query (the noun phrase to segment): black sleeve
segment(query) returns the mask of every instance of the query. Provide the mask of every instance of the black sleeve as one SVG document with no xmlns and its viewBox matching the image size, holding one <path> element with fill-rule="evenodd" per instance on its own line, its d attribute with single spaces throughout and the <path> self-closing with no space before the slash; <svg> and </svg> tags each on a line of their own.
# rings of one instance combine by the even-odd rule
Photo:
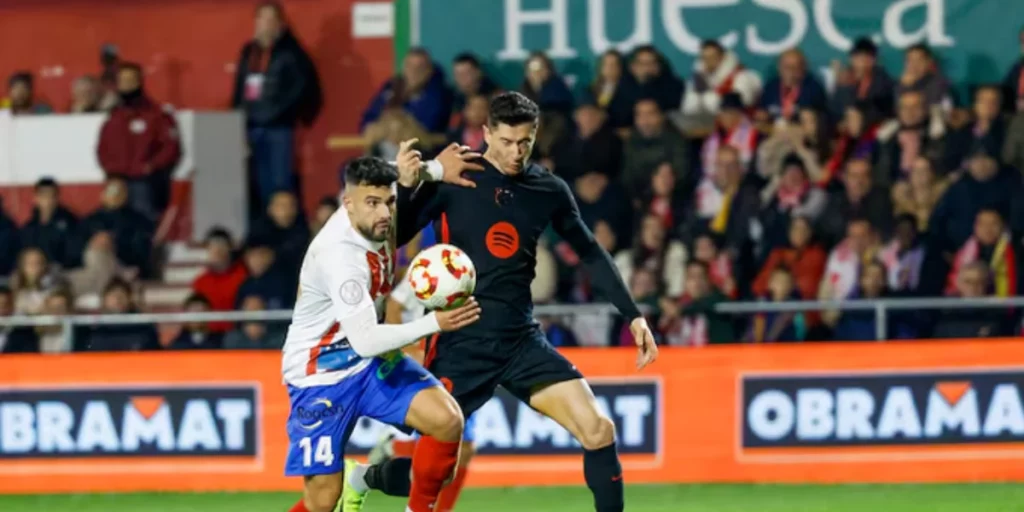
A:
<svg viewBox="0 0 1024 512">
<path fill-rule="evenodd" d="M 308 74 L 301 64 L 298 58 L 292 53 L 285 53 L 281 57 L 285 64 L 278 77 L 280 89 L 270 102 L 270 109 L 266 117 L 266 121 L 278 121 L 286 114 L 295 110 L 302 99 L 303 94 L 307 89 Z"/>
<path fill-rule="evenodd" d="M 559 189 L 559 206 L 552 221 L 553 228 L 574 250 L 586 265 L 595 287 L 603 297 L 610 301 L 626 319 L 631 320 L 642 316 L 617 270 L 611 257 L 596 241 L 588 228 L 582 221 L 576 202 L 564 181 L 553 177 Z"/>
<path fill-rule="evenodd" d="M 400 247 L 406 244 L 422 230 L 425 226 L 439 217 L 443 210 L 443 194 L 439 183 L 433 182 L 422 182 L 417 188 L 409 188 L 398 185 L 398 189 L 396 209 L 396 246 Z"/>
</svg>

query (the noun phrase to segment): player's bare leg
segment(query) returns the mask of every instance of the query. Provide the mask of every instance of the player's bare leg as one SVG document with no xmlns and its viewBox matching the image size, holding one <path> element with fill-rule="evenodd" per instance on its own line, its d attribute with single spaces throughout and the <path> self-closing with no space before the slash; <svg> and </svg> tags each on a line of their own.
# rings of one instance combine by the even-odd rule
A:
<svg viewBox="0 0 1024 512">
<path fill-rule="evenodd" d="M 319 475 L 305 477 L 303 497 L 289 512 L 333 512 L 336 507 L 341 496 L 343 482 L 341 473 Z"/>
<path fill-rule="evenodd" d="M 433 512 L 442 488 L 454 474 L 459 460 L 459 452 L 464 426 L 464 420 L 460 409 L 454 398 L 440 387 L 427 388 L 416 395 L 408 412 L 405 424 L 423 434 L 415 448 L 412 467 L 412 483 L 408 505 L 408 512 Z"/>
<path fill-rule="evenodd" d="M 557 383 L 541 388 L 532 394 L 529 405 L 538 411 L 554 420 L 569 431 L 584 447 L 584 474 L 588 486 L 593 493 L 597 512 L 622 512 L 624 508 L 624 490 L 621 467 L 615 445 L 615 427 L 613 422 L 599 411 L 592 390 L 584 380 L 578 379 Z"/>
</svg>

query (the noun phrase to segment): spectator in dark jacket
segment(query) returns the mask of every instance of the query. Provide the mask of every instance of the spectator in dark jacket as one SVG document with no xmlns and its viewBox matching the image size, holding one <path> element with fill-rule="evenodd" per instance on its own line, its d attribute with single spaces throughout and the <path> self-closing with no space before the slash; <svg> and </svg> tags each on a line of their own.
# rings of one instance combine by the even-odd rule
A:
<svg viewBox="0 0 1024 512">
<path fill-rule="evenodd" d="M 568 117 L 573 109 L 574 103 L 573 96 L 562 76 L 555 70 L 553 62 L 542 52 L 533 52 L 525 63 L 524 78 L 519 91 L 538 104 L 542 112 L 558 113 Z"/>
<path fill-rule="evenodd" d="M 864 105 L 884 116 L 891 115 L 893 107 L 893 96 L 895 83 L 884 68 L 877 63 L 878 46 L 869 38 L 858 38 L 850 52 L 850 69 L 839 74 L 833 104 L 833 114 L 836 119 L 842 118 L 848 109 L 858 104 Z"/>
<path fill-rule="evenodd" d="M 39 349 L 38 337 L 32 327 L 22 327 L 0 326 L 0 354 L 19 353 L 37 353 Z M 13 316 L 14 312 L 14 297 L 12 291 L 5 286 L 0 286 L 0 318 Z"/>
<path fill-rule="evenodd" d="M 272 193 L 278 190 L 293 190 L 295 186 L 293 170 L 295 128 L 305 111 L 320 94 L 318 79 L 313 62 L 286 24 L 282 7 L 276 3 L 270 2 L 258 6 L 255 18 L 255 37 L 242 48 L 234 81 L 232 103 L 233 108 L 244 110 L 247 128 L 247 139 L 251 153 L 250 162 L 251 175 L 256 185 L 260 202 L 257 211 L 268 203 Z"/>
<path fill-rule="evenodd" d="M 874 170 L 874 181 L 876 185 L 887 187 L 901 179 L 909 177 L 914 161 L 922 156 L 936 163 L 938 174 L 943 175 L 950 170 L 950 164 L 946 160 L 946 130 L 940 114 L 932 115 L 929 111 L 922 93 L 915 91 L 907 91 L 898 98 L 897 118 L 884 124 L 879 128 L 878 137 L 880 148 L 877 165 Z"/>
<path fill-rule="evenodd" d="M 1007 111 L 1014 113 L 1024 113 L 1024 28 L 1017 33 L 1018 47 L 1022 55 L 1015 63 L 1008 72 L 1003 81 L 1004 106 Z"/>
<path fill-rule="evenodd" d="M 11 274 L 15 267 L 17 256 L 20 250 L 20 236 L 18 227 L 8 215 L 3 206 L 2 198 L 0 198 L 0 245 L 3 249 L 0 253 L 0 281 Z"/>
<path fill-rule="evenodd" d="M 854 218 L 866 218 L 874 229 L 886 235 L 891 231 L 893 209 L 890 194 L 885 190 L 872 184 L 871 165 L 869 160 L 858 158 L 848 161 L 843 177 L 843 186 L 841 190 L 832 193 L 825 208 L 819 219 L 817 232 L 828 247 L 837 244 L 845 237 L 847 220 Z"/>
<path fill-rule="evenodd" d="M 657 102 L 651 98 L 637 101 L 635 112 L 635 127 L 631 130 L 624 147 L 622 180 L 629 197 L 635 201 L 641 197 L 649 185 L 652 174 L 662 163 L 669 162 L 676 175 L 676 186 L 682 190 L 692 190 L 696 179 L 692 170 L 691 148 L 685 138 L 668 123 Z"/>
<path fill-rule="evenodd" d="M 376 121 L 388 108 L 399 107 L 411 114 L 424 129 L 431 133 L 444 133 L 448 126 L 452 102 L 452 93 L 446 84 L 444 74 L 440 66 L 433 62 L 428 52 L 421 48 L 413 48 L 407 53 L 403 63 L 401 74 L 386 82 L 372 100 L 364 112 L 360 125 L 360 131 L 365 132 L 368 125 Z"/>
<path fill-rule="evenodd" d="M 912 91 L 921 93 L 924 97 L 928 108 L 939 107 L 946 109 L 951 108 L 953 101 L 950 81 L 941 73 L 932 51 L 922 43 L 910 47 L 905 51 L 904 70 L 896 87 L 895 95 L 898 100 L 905 92 Z"/>
<path fill-rule="evenodd" d="M 275 265 L 273 248 L 258 241 L 246 248 L 243 257 L 248 276 L 239 288 L 237 293 L 236 308 L 240 306 L 243 298 L 250 296 L 259 296 L 264 302 L 267 308 L 272 310 L 289 309 L 294 306 L 297 290 L 294 282 L 289 278 L 289 274 Z"/>
<path fill-rule="evenodd" d="M 1007 308 L 973 309 L 952 309 L 939 312 L 936 316 L 932 338 L 968 338 L 1009 336 L 1013 334 L 1014 326 L 1014 317 Z M 957 280 L 957 296 L 968 299 L 978 299 L 991 296 L 991 281 L 988 263 L 981 261 L 977 261 L 960 268 Z"/>
<path fill-rule="evenodd" d="M 839 341 L 885 341 L 877 339 L 877 316 L 875 311 L 849 311 L 843 313 L 833 332 L 833 339 Z M 854 292 L 852 299 L 858 299 L 879 300 L 893 295 L 887 285 L 887 270 L 881 262 L 873 261 L 862 268 L 858 286 Z M 886 320 L 887 339 L 908 339 L 916 336 L 916 330 L 899 315 L 889 314 Z"/>
<path fill-rule="evenodd" d="M 591 171 L 603 173 L 614 181 L 618 180 L 622 170 L 623 150 L 622 140 L 616 135 L 607 119 L 606 113 L 592 103 L 584 103 L 576 109 L 575 118 L 577 129 L 554 156 L 554 170 L 559 176 L 568 181 Z"/>
<path fill-rule="evenodd" d="M 309 228 L 305 221 L 300 218 L 297 201 L 294 195 L 288 192 L 278 192 L 273 196 L 265 216 L 259 219 L 252 228 L 246 245 L 254 245 L 265 244 L 273 248 L 280 268 L 290 276 L 297 277 L 303 256 L 310 239 Z"/>
<path fill-rule="evenodd" d="M 191 322 L 184 324 L 180 332 L 171 342 L 167 349 L 174 350 L 217 349 L 221 348 L 223 333 L 211 332 L 207 322 Z M 194 313 L 210 312 L 211 308 L 209 301 L 201 295 L 195 293 L 186 299 L 184 307 L 185 312 Z"/>
<path fill-rule="evenodd" d="M 627 127 L 631 124 L 633 112 L 637 102 L 643 99 L 653 99 L 664 113 L 679 110 L 683 100 L 684 84 L 673 72 L 667 60 L 652 46 L 646 45 L 634 49 L 629 59 L 629 73 L 624 76 L 620 85 L 621 92 L 617 91 L 611 102 L 607 107 L 614 128 Z"/>
<path fill-rule="evenodd" d="M 127 186 L 124 179 L 116 176 L 110 176 L 107 180 L 100 208 L 81 222 L 79 229 L 79 241 L 90 241 L 97 232 L 106 231 L 114 237 L 117 259 L 125 265 L 137 268 L 143 277 L 152 277 L 154 273 L 152 253 L 152 238 L 154 231 L 154 226 L 151 220 L 127 204 L 128 198 Z"/>
<path fill-rule="evenodd" d="M 799 49 L 793 49 L 783 53 L 778 60 L 778 75 L 767 81 L 763 90 L 759 110 L 756 117 L 759 123 L 779 118 L 795 119 L 801 107 L 819 111 L 826 111 L 828 104 L 826 92 L 823 86 L 813 75 L 808 72 L 806 58 Z"/>
<path fill-rule="evenodd" d="M 458 55 L 453 59 L 452 69 L 455 88 L 452 107 L 452 112 L 457 115 L 463 112 L 468 99 L 474 96 L 482 96 L 486 98 L 498 91 L 498 87 L 482 69 L 479 60 L 474 54 L 466 52 Z"/>
<path fill-rule="evenodd" d="M 34 201 L 35 205 L 30 219 L 21 230 L 21 239 L 24 247 L 32 246 L 40 248 L 51 261 L 59 264 L 65 268 L 75 267 L 81 260 L 81 254 L 75 254 L 77 248 L 74 242 L 74 236 L 78 221 L 74 214 L 60 204 L 59 189 L 56 181 L 51 178 L 42 178 L 35 185 Z"/>
<path fill-rule="evenodd" d="M 245 266 L 240 262 L 234 261 L 233 244 L 230 234 L 222 228 L 213 228 L 208 234 L 205 242 L 207 255 L 206 270 L 196 278 L 192 285 L 193 292 L 206 298 L 214 311 L 229 311 L 234 310 L 239 288 L 248 276 Z M 210 324 L 210 331 L 220 333 L 226 332 L 232 325 L 227 322 L 215 322 Z"/>
<path fill-rule="evenodd" d="M 102 325 L 94 327 L 90 332 L 87 350 L 92 351 L 126 351 L 157 350 L 161 348 L 156 327 L 150 324 L 122 324 L 120 325 Z M 104 314 L 126 314 L 139 312 L 132 298 L 132 289 L 128 283 L 120 279 L 114 279 L 105 289 L 102 297 Z"/>
<path fill-rule="evenodd" d="M 946 146 L 946 160 L 952 169 L 966 169 L 966 161 L 972 148 L 983 147 L 993 155 L 999 155 L 1003 148 L 1007 132 L 1007 126 L 1002 114 L 1001 106 L 1002 102 L 1002 94 L 998 86 L 982 86 L 975 93 L 971 122 L 950 134 Z"/>
<path fill-rule="evenodd" d="M 21 71 L 15 73 L 9 77 L 8 84 L 8 96 L 0 104 L 0 108 L 9 109 L 13 115 L 22 115 L 47 114 L 52 113 L 52 108 L 45 103 L 37 102 L 34 96 L 34 77 L 29 71 Z"/>
<path fill-rule="evenodd" d="M 171 176 L 181 157 L 182 153 L 176 121 L 170 113 L 147 96 L 144 89 L 142 68 L 137 64 L 125 63 L 120 66 L 117 77 L 117 87 L 121 103 L 113 109 L 102 128 L 97 150 L 99 162 L 108 176 L 121 176 L 126 178 L 129 189 L 129 199 L 136 210 L 157 222 L 169 203 Z"/>
</svg>

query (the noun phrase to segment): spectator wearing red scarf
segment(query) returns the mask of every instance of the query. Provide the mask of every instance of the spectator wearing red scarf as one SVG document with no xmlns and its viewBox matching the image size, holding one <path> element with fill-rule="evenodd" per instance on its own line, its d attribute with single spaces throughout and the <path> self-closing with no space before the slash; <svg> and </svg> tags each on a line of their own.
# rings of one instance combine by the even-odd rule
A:
<svg viewBox="0 0 1024 512">
<path fill-rule="evenodd" d="M 886 71 L 877 61 L 878 47 L 870 38 L 862 37 L 857 39 L 850 51 L 850 68 L 835 70 L 837 85 L 834 97 L 833 111 L 836 116 L 842 116 L 846 110 L 858 103 L 869 105 L 886 116 L 892 113 L 895 82 Z"/>
<path fill-rule="evenodd" d="M 812 185 L 803 161 L 797 155 L 791 155 L 783 162 L 783 170 L 776 183 L 770 184 L 762 193 L 762 202 L 765 206 L 758 215 L 758 223 L 761 228 L 760 245 L 769 250 L 784 244 L 787 239 L 787 232 L 791 217 L 803 217 L 813 222 L 817 222 L 827 205 L 827 194 L 820 188 Z"/>
<path fill-rule="evenodd" d="M 1007 231 L 1001 214 L 995 209 L 982 209 L 976 216 L 973 234 L 954 256 L 952 267 L 947 278 L 946 295 L 955 295 L 957 290 L 957 279 L 963 269 L 969 265 L 981 261 L 989 266 L 994 295 L 1000 297 L 1016 296 L 1019 288 L 1018 277 L 1019 260 L 1018 253 L 1012 238 Z"/>
<path fill-rule="evenodd" d="M 839 184 L 837 181 L 842 170 L 849 161 L 855 158 L 866 159 L 873 162 L 877 155 L 878 143 L 877 139 L 878 125 L 878 117 L 876 112 L 864 102 L 858 102 L 846 108 L 840 126 L 839 135 L 833 153 L 823 167 L 823 172 L 818 185 L 828 188 Z"/>
<path fill-rule="evenodd" d="M 792 49 L 781 54 L 778 60 L 778 75 L 767 82 L 762 93 L 759 109 L 754 118 L 760 123 L 768 123 L 780 118 L 785 119 L 794 119 L 800 108 L 807 107 L 822 111 L 826 111 L 828 104 L 827 95 L 823 85 L 808 72 L 806 58 L 799 49 Z"/>
</svg>

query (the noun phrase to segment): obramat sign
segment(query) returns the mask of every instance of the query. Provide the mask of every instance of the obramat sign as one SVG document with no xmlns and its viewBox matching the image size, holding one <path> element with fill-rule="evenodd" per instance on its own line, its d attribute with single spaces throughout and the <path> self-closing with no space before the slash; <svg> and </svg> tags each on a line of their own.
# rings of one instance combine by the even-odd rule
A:
<svg viewBox="0 0 1024 512">
<path fill-rule="evenodd" d="M 1024 409 L 1021 402 L 1024 379 L 1024 342 L 1013 340 L 954 340 L 851 344 L 734 345 L 689 349 L 665 348 L 655 366 L 637 373 L 634 350 L 623 348 L 565 350 L 566 356 L 589 378 L 599 407 L 615 422 L 625 480 L 631 483 L 744 482 L 895 482 L 1024 480 Z M 302 482 L 282 476 L 288 443 L 284 427 L 290 408 L 280 374 L 280 355 L 275 352 L 223 352 L 207 353 L 80 354 L 64 356 L 0 356 L 0 493 L 274 490 L 298 491 Z M 501 391 L 476 414 L 477 455 L 469 471 L 470 486 L 546 485 L 583 485 L 581 449 L 565 430 Z M 355 429 L 345 454 L 361 458 L 378 439 L 382 427 L 366 420 Z M 320 421 L 327 411 L 310 411 L 310 421 Z"/>
</svg>

